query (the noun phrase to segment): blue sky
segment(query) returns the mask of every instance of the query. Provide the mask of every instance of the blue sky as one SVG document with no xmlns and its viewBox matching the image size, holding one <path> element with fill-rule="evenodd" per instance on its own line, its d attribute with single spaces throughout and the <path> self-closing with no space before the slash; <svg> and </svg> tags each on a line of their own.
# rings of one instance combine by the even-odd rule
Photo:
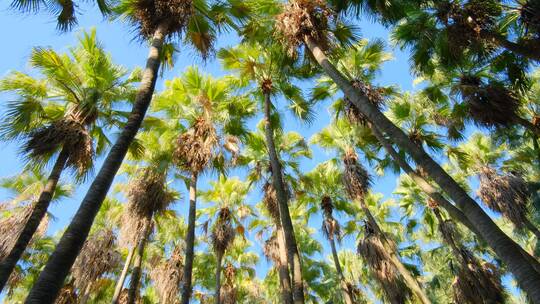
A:
<svg viewBox="0 0 540 304">
<path fill-rule="evenodd" d="M 84 5 L 80 7 L 79 24 L 72 32 L 60 34 L 56 31 L 54 19 L 47 15 L 22 16 L 9 10 L 7 0 L 0 4 L 0 26 L 3 30 L 0 35 L 4 45 L 0 59 L 0 77 L 4 77 L 12 70 L 30 71 L 27 62 L 32 47 L 39 46 L 51 47 L 59 52 L 67 51 L 68 46 L 76 44 L 76 35 L 83 29 L 97 28 L 97 35 L 107 51 L 111 53 L 115 62 L 130 68 L 143 65 L 147 54 L 146 44 L 135 40 L 132 30 L 125 24 L 120 21 L 110 22 L 102 18 L 94 7 Z M 413 90 L 413 77 L 409 74 L 408 55 L 394 49 L 394 60 L 385 64 L 377 82 L 384 85 L 395 85 L 404 90 Z M 196 64 L 203 71 L 217 77 L 224 74 L 216 60 L 211 60 L 204 64 L 189 50 L 182 49 L 178 55 L 174 69 L 165 72 L 163 77 L 159 79 L 156 87 L 158 92 L 164 88 L 164 80 L 178 75 L 188 66 Z M 50 233 L 56 232 L 67 224 L 75 212 L 89 185 L 88 183 L 77 186 L 74 196 L 57 203 L 50 210 L 57 219 L 50 227 Z M 310 126 L 303 125 L 288 115 L 284 124 L 286 129 L 299 132 L 308 139 L 330 121 L 326 102 L 316 108 L 317 118 Z M 0 178 L 16 175 L 22 171 L 23 164 L 17 153 L 17 145 L 12 143 L 2 143 L 0 150 Z M 388 41 L 389 32 L 379 25 L 366 21 L 359 24 L 363 37 L 368 39 L 381 38 Z M 374 190 L 389 195 L 394 188 L 396 176 L 389 175 L 374 181 Z M 313 160 L 306 160 L 301 164 L 304 169 L 308 170 L 331 155 L 315 147 Z M 239 39 L 230 34 L 220 37 L 218 47 L 233 46 Z M 5 111 L 5 102 L 11 97 L 6 94 L 0 94 L 0 114 Z M 178 209 L 181 214 L 186 214 L 185 202 L 178 202 Z M 0 189 L 0 202 L 9 199 L 9 194 Z M 319 219 L 314 218 L 314 228 L 318 229 L 320 225 Z M 184 187 L 179 189 L 187 197 Z M 95 171 L 99 170 L 99 160 Z M 266 262 L 262 261 L 260 265 L 264 266 Z M 277 105 L 284 105 L 283 100 Z M 255 195 L 248 199 L 255 200 Z"/>
</svg>

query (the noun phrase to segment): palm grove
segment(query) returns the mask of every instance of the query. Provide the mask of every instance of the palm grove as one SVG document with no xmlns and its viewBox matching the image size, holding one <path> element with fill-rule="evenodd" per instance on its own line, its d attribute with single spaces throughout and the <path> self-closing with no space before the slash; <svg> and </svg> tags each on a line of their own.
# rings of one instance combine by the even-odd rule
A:
<svg viewBox="0 0 540 304">
<path fill-rule="evenodd" d="M 94 5 L 109 21 L 129 23 L 137 40 L 149 47 L 145 67 L 130 70 L 114 63 L 93 29 L 79 35 L 76 43 L 63 52 L 43 47 L 33 47 L 28 60 L 32 73 L 12 71 L 0 81 L 0 89 L 8 98 L 2 109 L 0 139 L 18 144 L 25 171 L 0 181 L 11 197 L 0 205 L 0 285 L 6 303 L 378 303 L 540 303 L 539 224 L 540 192 L 540 71 L 535 69 L 540 59 L 540 1 L 452 0 L 433 1 L 323 0 L 227 0 L 96 0 Z M 68 32 L 77 24 L 79 1 L 14 0 L 10 9 L 19 13 L 53 14 L 60 32 Z M 376 83 L 383 64 L 393 58 L 387 49 L 390 43 L 408 53 L 412 74 L 421 85 L 412 93 Z M 202 60 L 218 60 L 226 76 L 214 77 L 198 66 L 182 67 L 160 92 L 154 88 L 164 69 L 180 69 L 174 65 L 175 52 L 184 46 L 193 49 Z M 90 185 L 69 225 L 55 236 L 47 234 L 51 203 L 59 204 L 84 182 Z M 285 126 L 290 116 L 309 127 L 322 103 L 329 105 L 329 122 L 308 139 Z M 358 23 L 367 18 L 386 26 L 392 41 L 361 39 Z M 390 199 L 371 189 L 383 175 L 398 177 Z M 216 47 L 223 35 L 240 37 L 238 46 Z M 329 157 L 315 160 L 312 149 L 323 149 Z M 185 204 L 186 216 L 177 213 L 177 204 Z M 306 170 L 304 165 L 309 158 L 314 165 Z"/>
</svg>

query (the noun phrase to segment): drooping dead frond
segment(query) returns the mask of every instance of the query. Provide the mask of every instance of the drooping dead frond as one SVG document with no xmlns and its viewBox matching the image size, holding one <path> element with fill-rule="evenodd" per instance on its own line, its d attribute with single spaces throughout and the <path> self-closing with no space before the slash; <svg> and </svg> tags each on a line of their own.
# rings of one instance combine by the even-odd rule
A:
<svg viewBox="0 0 540 304">
<path fill-rule="evenodd" d="M 176 303 L 178 297 L 178 293 L 180 289 L 180 284 L 183 278 L 183 250 L 181 246 L 176 246 L 173 251 L 170 258 L 165 261 L 160 262 L 157 266 L 152 268 L 150 272 L 150 278 L 153 280 L 154 286 L 159 295 L 160 303 Z"/>
<path fill-rule="evenodd" d="M 357 79 L 351 81 L 352 86 L 363 95 L 366 96 L 369 102 L 379 109 L 381 109 L 384 103 L 383 90 L 382 88 L 375 88 L 371 86 L 371 85 Z M 366 117 L 352 102 L 348 97 L 344 97 L 344 111 L 345 115 L 350 122 L 353 124 L 367 125 L 368 121 Z"/>
<path fill-rule="evenodd" d="M 223 146 L 231 155 L 231 162 L 233 166 L 236 165 L 238 158 L 240 154 L 240 142 L 238 138 L 234 136 L 228 136 L 226 137 L 225 142 Z"/>
<path fill-rule="evenodd" d="M 230 245 L 234 239 L 236 232 L 232 224 L 232 217 L 230 209 L 226 207 L 220 209 L 218 213 L 218 217 L 212 231 L 211 239 L 213 248 L 216 253 L 222 255 L 225 251 Z"/>
<path fill-rule="evenodd" d="M 487 303 L 499 304 L 506 303 L 504 289 L 501 282 L 499 273 L 493 265 L 485 262 L 481 264 L 470 254 L 468 259 L 462 263 L 462 266 L 458 269 L 457 274 L 452 284 L 453 290 L 453 295 L 455 303 L 474 304 L 482 303 L 489 304 Z"/>
<path fill-rule="evenodd" d="M 272 262 L 275 266 L 279 266 L 280 264 L 279 248 L 279 244 L 276 236 L 272 235 L 269 239 L 266 240 L 264 245 L 263 248 L 263 253 L 267 259 L 267 260 Z"/>
<path fill-rule="evenodd" d="M 130 291 L 126 288 L 123 288 L 121 292 L 118 299 L 118 304 L 128 304 L 129 292 Z M 136 304 L 142 304 L 142 302 L 139 291 L 136 291 L 136 294 L 134 302 Z"/>
<path fill-rule="evenodd" d="M 411 297 L 411 291 L 404 282 L 398 271 L 390 259 L 388 249 L 384 246 L 380 236 L 373 232 L 373 230 L 368 228 L 364 237 L 359 243 L 357 250 L 367 265 L 368 265 L 371 272 L 382 288 L 385 296 L 388 301 L 393 304 L 404 303 Z"/>
<path fill-rule="evenodd" d="M 122 217 L 123 223 L 121 227 L 121 245 L 134 246 L 141 235 L 147 224 L 145 219 L 151 218 L 156 212 L 160 212 L 166 210 L 170 204 L 174 202 L 174 194 L 167 189 L 166 180 L 166 176 L 164 172 L 158 172 L 150 168 L 144 168 L 135 179 L 130 182 L 127 195 L 128 201 L 125 211 Z"/>
<path fill-rule="evenodd" d="M 113 271 L 121 262 L 121 255 L 115 250 L 116 244 L 116 236 L 111 229 L 104 229 L 95 233 L 86 240 L 74 264 L 71 272 L 74 279 L 74 286 L 79 290 L 83 290 L 87 285 L 92 283 L 106 273 Z"/>
<path fill-rule="evenodd" d="M 330 43 L 328 33 L 329 19 L 334 18 L 335 14 L 326 4 L 326 1 L 320 0 L 293 0 L 285 4 L 280 14 L 276 18 L 276 29 L 278 34 L 278 39 L 285 45 L 290 56 L 294 56 L 298 47 L 304 42 L 304 37 L 309 37 L 315 41 L 323 48 L 328 48 Z"/>
<path fill-rule="evenodd" d="M 532 31 L 536 34 L 539 39 L 540 37 L 540 1 L 536 0 L 528 0 L 520 7 L 520 18 L 521 22 L 525 25 L 528 31 Z"/>
<path fill-rule="evenodd" d="M 8 211 L 2 211 L 6 213 L 6 216 L 0 219 L 0 260 L 2 260 L 8 256 L 29 219 L 33 210 L 33 204 L 14 208 Z M 44 236 L 48 227 L 49 216 L 45 215 L 33 236 L 31 242 Z"/>
<path fill-rule="evenodd" d="M 280 222 L 279 207 L 277 200 L 277 196 L 276 191 L 271 181 L 267 181 L 264 185 L 263 188 L 263 192 L 264 194 L 263 199 L 263 203 L 266 209 L 274 221 L 275 222 Z"/>
<path fill-rule="evenodd" d="M 347 149 L 343 157 L 343 160 L 345 169 L 343 173 L 343 181 L 346 188 L 347 193 L 351 199 L 363 199 L 367 193 L 370 183 L 370 178 L 368 173 L 358 161 L 358 157 L 353 149 Z"/>
<path fill-rule="evenodd" d="M 138 25 L 141 35 L 147 38 L 151 38 L 156 30 L 161 24 L 165 24 L 167 33 L 165 34 L 179 34 L 184 30 L 194 11 L 192 0 L 137 0 L 135 3 L 135 11 L 134 18 L 138 21 Z"/>
<path fill-rule="evenodd" d="M 218 142 L 216 131 L 212 123 L 201 116 L 196 121 L 192 127 L 187 131 L 180 135 L 174 155 L 175 161 L 182 169 L 194 173 L 198 173 L 205 169 L 215 155 L 215 149 Z"/>
<path fill-rule="evenodd" d="M 66 163 L 66 167 L 71 167 L 75 169 L 81 174 L 87 171 L 91 166 L 94 153 L 92 138 L 87 129 L 83 124 L 75 120 L 67 118 L 63 118 L 51 124 L 38 129 L 31 133 L 27 141 L 23 147 L 23 151 L 28 154 L 31 158 L 40 158 L 49 155 L 58 149 L 62 148 L 67 150 L 69 156 Z"/>
<path fill-rule="evenodd" d="M 520 175 L 511 173 L 503 175 L 498 174 L 495 169 L 488 167 L 483 167 L 480 172 L 480 185 L 478 190 L 478 194 L 482 201 L 491 209 L 502 214 L 506 218 L 512 222 L 518 228 L 523 228 L 528 214 L 528 205 L 530 194 L 527 188 L 527 183 Z"/>
<path fill-rule="evenodd" d="M 65 284 L 60 291 L 58 296 L 55 301 L 54 304 L 76 304 L 78 303 L 78 299 L 77 295 L 75 291 L 75 288 L 72 282 Z"/>
<path fill-rule="evenodd" d="M 332 214 L 333 210 L 333 204 L 331 198 L 327 196 L 324 196 L 321 202 L 321 208 L 323 211 L 324 215 L 322 229 L 325 236 L 329 239 L 335 238 L 339 241 L 341 241 L 341 228 L 339 224 L 335 219 Z"/>
<path fill-rule="evenodd" d="M 476 77 L 465 76 L 461 78 L 460 91 L 468 107 L 468 111 L 473 121 L 479 125 L 490 127 L 508 126 L 514 124 L 520 104 L 519 100 L 510 90 L 499 84 L 482 84 L 481 80 Z"/>
<path fill-rule="evenodd" d="M 235 276 L 236 270 L 232 264 L 228 263 L 224 268 L 223 273 L 224 271 L 224 281 L 220 291 L 220 295 L 221 303 L 226 304 L 237 304 L 237 290 L 235 282 Z"/>
</svg>

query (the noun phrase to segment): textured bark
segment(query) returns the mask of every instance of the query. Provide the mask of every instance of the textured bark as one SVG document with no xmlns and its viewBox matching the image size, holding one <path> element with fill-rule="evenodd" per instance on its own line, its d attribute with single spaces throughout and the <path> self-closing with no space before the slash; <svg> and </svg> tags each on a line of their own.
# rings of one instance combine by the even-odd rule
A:
<svg viewBox="0 0 540 304">
<path fill-rule="evenodd" d="M 264 93 L 265 132 L 266 141 L 272 170 L 272 175 L 273 185 L 275 189 L 279 207 L 280 218 L 285 238 L 285 244 L 287 248 L 287 257 L 292 275 L 293 295 L 294 303 L 304 303 L 304 297 L 301 261 L 294 233 L 294 227 L 290 215 L 288 205 L 288 201 L 285 184 L 283 180 L 281 164 L 278 157 L 273 137 L 274 135 L 270 120 L 271 105 L 270 94 Z"/>
<path fill-rule="evenodd" d="M 283 229 L 281 223 L 277 223 L 276 226 L 277 241 L 278 241 L 279 256 L 278 273 L 280 281 L 280 286 L 281 292 L 282 302 L 286 304 L 293 304 L 294 302 L 292 292 L 291 283 L 291 279 L 288 266 L 287 251 L 285 243 L 285 239 Z"/>
<path fill-rule="evenodd" d="M 306 37 L 305 42 L 315 59 L 321 66 L 325 72 L 340 88 L 344 93 L 378 130 L 386 134 L 402 149 L 408 153 L 418 165 L 422 167 L 428 174 L 457 205 L 460 209 L 475 226 L 484 239 L 502 261 L 507 265 L 509 270 L 515 277 L 519 285 L 528 295 L 532 303 L 540 304 L 540 279 L 539 264 L 516 243 L 505 234 L 482 209 L 455 180 L 420 147 L 411 141 L 403 131 L 396 126 L 373 105 L 368 101 L 367 97 L 359 93 L 350 83 L 330 62 L 320 47 L 310 38 Z"/>
<path fill-rule="evenodd" d="M 222 261 L 223 253 L 218 253 L 217 256 L 216 279 L 216 286 L 215 303 L 217 304 L 221 304 L 221 292 L 220 294 L 221 286 L 221 279 Z"/>
<path fill-rule="evenodd" d="M 197 174 L 193 172 L 189 186 L 189 204 L 188 227 L 186 239 L 186 247 L 185 262 L 183 271 L 184 273 L 183 277 L 184 279 L 181 296 L 181 304 L 188 304 L 192 293 L 192 272 L 194 256 L 195 234 L 196 210 L 196 203 L 197 195 L 196 197 L 197 185 Z"/>
<path fill-rule="evenodd" d="M 144 256 L 144 252 L 149 238 L 152 230 L 152 214 L 149 217 L 145 219 L 145 226 L 143 234 L 139 241 L 137 246 L 137 250 L 130 280 L 130 286 L 128 292 L 128 304 L 135 304 L 137 297 L 139 289 L 140 282 L 142 274 L 142 264 Z"/>
<path fill-rule="evenodd" d="M 334 235 L 331 235 L 329 240 L 331 245 L 332 254 L 335 266 L 340 280 L 340 284 L 342 292 L 343 297 L 345 304 L 354 304 L 352 294 L 348 287 L 341 267 L 335 243 L 335 239 Z"/>
<path fill-rule="evenodd" d="M 440 205 L 444 209 L 445 209 L 454 220 L 462 224 L 468 228 L 482 240 L 483 240 L 482 236 L 476 229 L 476 228 L 461 211 L 440 194 L 437 190 L 415 171 L 391 145 L 388 139 L 387 139 L 374 127 L 370 125 L 371 130 L 378 141 L 384 148 L 387 152 L 403 171 L 409 175 L 421 189 L 423 191 Z"/>
<path fill-rule="evenodd" d="M 66 149 L 62 149 L 57 158 L 46 184 L 33 208 L 30 216 L 23 229 L 18 237 L 16 242 L 6 258 L 0 262 L 0 292 L 2 291 L 6 284 L 17 263 L 26 249 L 32 238 L 46 214 L 53 197 L 56 187 L 69 155 Z"/>
<path fill-rule="evenodd" d="M 25 303 L 38 303 L 42 304 L 53 303 L 63 285 L 65 279 L 88 235 L 94 220 L 104 200 L 116 174 L 129 148 L 141 125 L 152 98 L 160 64 L 159 54 L 163 45 L 166 28 L 162 24 L 155 32 L 153 38 L 142 79 L 137 93 L 133 107 L 126 124 L 107 156 L 99 172 L 91 185 L 78 210 L 62 237 L 30 292 Z"/>
<path fill-rule="evenodd" d="M 119 297 L 124 285 L 124 283 L 134 255 L 136 246 L 133 246 L 129 251 L 124 265 L 120 276 L 117 282 L 113 296 L 112 300 L 112 304 L 117 304 L 118 302 Z"/>
</svg>

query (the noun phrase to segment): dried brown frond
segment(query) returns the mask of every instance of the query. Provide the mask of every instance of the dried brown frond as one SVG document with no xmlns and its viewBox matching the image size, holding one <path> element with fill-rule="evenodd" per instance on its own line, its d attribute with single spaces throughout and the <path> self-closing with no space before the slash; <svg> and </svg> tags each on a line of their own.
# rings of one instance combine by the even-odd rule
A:
<svg viewBox="0 0 540 304">
<path fill-rule="evenodd" d="M 462 263 L 462 266 L 459 268 L 452 284 L 453 290 L 453 296 L 455 303 L 474 304 L 482 303 L 487 304 L 489 303 L 498 304 L 506 303 L 506 296 L 503 288 L 498 270 L 490 263 L 485 263 L 480 264 L 471 254 L 467 262 Z"/>
<path fill-rule="evenodd" d="M 15 267 L 10 275 L 6 284 L 7 291 L 6 294 L 8 298 L 12 296 L 15 290 L 22 281 L 24 277 L 22 272 L 20 268 L 19 267 Z"/>
<path fill-rule="evenodd" d="M 175 161 L 180 168 L 192 173 L 198 173 L 204 170 L 208 165 L 216 154 L 215 151 L 218 141 L 218 137 L 215 129 L 212 123 L 203 117 L 201 115 L 190 129 L 179 136 L 174 156 Z"/>
<path fill-rule="evenodd" d="M 76 304 L 78 303 L 78 299 L 77 295 L 75 291 L 75 288 L 72 282 L 65 284 L 60 291 L 58 296 L 55 301 L 54 304 Z"/>
<path fill-rule="evenodd" d="M 515 123 L 515 119 L 518 115 L 518 111 L 520 106 L 520 101 L 510 90 L 499 84 L 483 84 L 478 78 L 465 76 L 461 78 L 460 90 L 464 100 L 468 107 L 468 111 L 473 121 L 479 125 L 490 127 L 498 127 L 511 125 Z"/>
<path fill-rule="evenodd" d="M 6 216 L 0 219 L 0 260 L 2 260 L 8 256 L 29 219 L 33 210 L 33 204 L 29 204 L 22 207 L 16 207 L 8 211 L 2 211 L 7 213 Z M 35 240 L 44 236 L 48 227 L 49 216 L 45 215 L 33 236 L 31 242 L 35 241 Z"/>
<path fill-rule="evenodd" d="M 74 285 L 77 289 L 82 290 L 89 284 L 93 283 L 103 275 L 114 270 L 121 262 L 121 255 L 115 250 L 116 244 L 116 236 L 111 229 L 104 229 L 95 233 L 86 240 L 73 266 L 71 273 L 74 279 Z"/>
<path fill-rule="evenodd" d="M 537 37 L 540 37 L 540 1 L 536 0 L 528 0 L 520 7 L 520 19 L 522 23 L 526 26 L 527 30 L 535 33 Z"/>
<path fill-rule="evenodd" d="M 166 34 L 181 34 L 184 30 L 194 12 L 192 0 L 136 0 L 134 14 L 134 18 L 138 23 L 139 30 L 142 36 L 150 39 L 159 26 L 163 24 L 166 28 Z"/>
<path fill-rule="evenodd" d="M 231 163 L 233 166 L 236 165 L 238 158 L 240 154 L 240 141 L 237 137 L 229 135 L 225 139 L 225 141 L 223 145 L 224 149 L 228 151 L 231 155 Z"/>
<path fill-rule="evenodd" d="M 269 94 L 272 92 L 273 88 L 273 83 L 272 79 L 266 78 L 262 80 L 260 84 L 261 90 L 264 94 Z"/>
<path fill-rule="evenodd" d="M 384 89 L 372 87 L 371 85 L 357 79 L 351 81 L 352 86 L 363 95 L 366 96 L 369 102 L 380 110 L 384 104 Z M 345 111 L 345 115 L 349 121 L 354 124 L 366 125 L 368 122 L 367 118 L 352 102 L 348 97 L 344 98 Z"/>
<path fill-rule="evenodd" d="M 230 246 L 234 239 L 236 232 L 232 224 L 233 218 L 230 209 L 226 207 L 220 209 L 218 213 L 218 217 L 213 227 L 212 232 L 211 238 L 214 251 L 218 254 L 223 255 L 226 249 Z"/>
<path fill-rule="evenodd" d="M 235 285 L 235 276 L 236 270 L 232 264 L 228 263 L 224 268 L 223 272 L 224 274 L 224 281 L 220 291 L 220 295 L 221 303 L 226 304 L 237 304 L 237 289 Z"/>
<path fill-rule="evenodd" d="M 430 198 L 427 199 L 426 204 L 429 208 L 434 209 L 438 208 L 439 206 L 438 202 L 430 197 Z"/>
<path fill-rule="evenodd" d="M 269 239 L 265 241 L 265 243 L 263 247 L 263 253 L 267 259 L 268 261 L 272 261 L 276 267 L 280 265 L 279 246 L 279 244 L 276 236 L 272 235 Z"/>
<path fill-rule="evenodd" d="M 84 124 L 72 119 L 67 118 L 63 118 L 51 124 L 38 129 L 31 133 L 28 140 L 23 147 L 23 151 L 29 155 L 29 157 L 39 159 L 52 153 L 61 148 L 66 149 L 69 155 L 65 166 L 78 170 L 79 175 L 85 173 L 91 166 L 94 153 L 92 138 Z"/>
<path fill-rule="evenodd" d="M 334 206 L 332 200 L 329 196 L 324 196 L 321 201 L 321 209 L 322 209 L 325 216 L 327 217 L 331 217 L 333 212 Z"/>
<path fill-rule="evenodd" d="M 329 20 L 335 18 L 335 13 L 327 6 L 326 1 L 320 0 L 293 0 L 283 5 L 282 13 L 277 16 L 275 25 L 279 40 L 285 45 L 290 56 L 295 56 L 297 48 L 302 45 L 306 36 L 311 38 L 320 46 L 324 49 L 328 48 L 330 44 L 328 30 Z"/>
<path fill-rule="evenodd" d="M 326 217 L 323 219 L 323 223 L 322 227 L 323 233 L 328 240 L 329 239 L 335 238 L 340 243 L 342 238 L 341 227 L 338 221 L 336 220 L 331 216 L 332 217 Z"/>
<path fill-rule="evenodd" d="M 345 168 L 343 175 L 343 181 L 345 185 L 347 193 L 352 200 L 358 199 L 360 200 L 365 197 L 368 191 L 370 184 L 370 178 L 368 173 L 358 161 L 358 157 L 356 153 L 353 149 L 348 149 L 343 156 L 343 160 Z"/>
<path fill-rule="evenodd" d="M 486 206 L 495 211 L 500 213 L 514 224 L 518 228 L 523 228 L 528 215 L 528 206 L 530 195 L 526 181 L 518 174 L 509 173 L 504 175 L 498 174 L 495 169 L 488 167 L 483 167 L 480 172 L 480 185 L 477 193 Z"/>
<path fill-rule="evenodd" d="M 178 300 L 178 295 L 180 288 L 180 284 L 183 278 L 183 250 L 181 246 L 176 246 L 173 251 L 169 259 L 162 261 L 155 267 L 150 270 L 150 277 L 153 281 L 155 287 L 160 299 L 160 303 L 168 303 L 175 304 Z"/>
<path fill-rule="evenodd" d="M 126 288 L 122 289 L 122 290 L 118 299 L 118 304 L 128 304 L 129 290 Z M 138 292 L 137 290 L 136 295 L 134 302 L 136 304 L 142 304 L 143 302 L 141 299 L 139 291 Z"/>
<path fill-rule="evenodd" d="M 264 192 L 263 200 L 263 204 L 275 223 L 279 222 L 280 220 L 279 207 L 277 199 L 277 194 L 275 189 L 271 181 L 268 181 L 264 184 L 263 189 L 263 194 Z"/>
<path fill-rule="evenodd" d="M 441 222 L 439 222 L 439 230 L 442 236 L 444 241 L 451 246 L 456 246 L 456 249 L 459 243 L 460 245 L 459 233 L 457 233 L 457 228 L 452 220 L 444 220 Z"/>
<path fill-rule="evenodd" d="M 411 296 L 411 291 L 404 282 L 401 276 L 390 259 L 388 249 L 384 246 L 380 236 L 374 233 L 366 233 L 363 239 L 359 242 L 357 250 L 368 266 L 371 272 L 382 288 L 385 296 L 388 301 L 393 304 L 397 304 L 406 303 Z"/>
</svg>

